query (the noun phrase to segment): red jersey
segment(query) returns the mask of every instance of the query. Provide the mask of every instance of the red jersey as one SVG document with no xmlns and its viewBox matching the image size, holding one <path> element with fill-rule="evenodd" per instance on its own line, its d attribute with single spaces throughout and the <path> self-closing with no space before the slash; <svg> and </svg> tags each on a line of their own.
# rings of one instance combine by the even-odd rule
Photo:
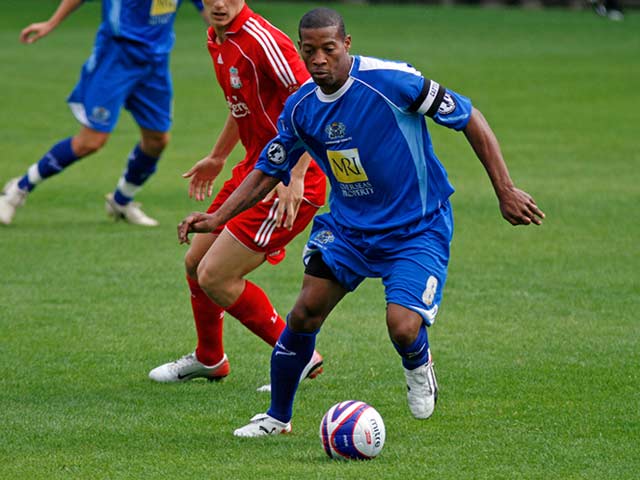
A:
<svg viewBox="0 0 640 480">
<path fill-rule="evenodd" d="M 238 125 L 241 142 L 246 150 L 246 157 L 234 169 L 234 176 L 239 175 L 243 178 L 252 170 L 263 148 L 277 133 L 277 120 L 289 95 L 300 87 L 310 76 L 293 43 L 289 37 L 245 5 L 239 14 L 228 27 L 225 40 L 221 44 L 217 44 L 215 30 L 211 27 L 208 31 L 208 48 L 212 58 L 218 82 L 223 91 L 230 111 Z M 311 161 L 305 177 L 304 199 L 316 205 L 324 205 L 326 184 L 324 174 L 315 162 Z"/>
</svg>

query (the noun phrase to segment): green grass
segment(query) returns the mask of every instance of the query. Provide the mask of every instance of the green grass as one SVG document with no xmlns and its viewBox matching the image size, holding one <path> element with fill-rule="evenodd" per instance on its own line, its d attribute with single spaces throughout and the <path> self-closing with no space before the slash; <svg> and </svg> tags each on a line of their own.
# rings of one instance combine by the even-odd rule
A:
<svg viewBox="0 0 640 480">
<path fill-rule="evenodd" d="M 640 304 L 638 106 L 640 102 L 640 20 L 632 11 L 622 23 L 607 22 L 588 11 L 337 5 L 353 34 L 353 52 L 410 61 L 426 75 L 470 97 L 495 128 L 516 183 L 531 193 L 548 215 L 541 228 L 513 228 L 501 219 L 489 181 L 461 134 L 431 127 L 436 149 L 458 190 L 453 199 L 457 223 L 449 276 L 439 320 L 429 332 L 442 391 L 435 416 L 425 423 L 413 420 L 407 410 L 401 367 L 385 332 L 383 291 L 378 281 L 368 281 L 334 311 L 317 340 L 326 361 L 326 374 L 301 386 L 295 406 L 294 435 L 251 442 L 233 438 L 231 431 L 268 406 L 268 397 L 254 392 L 268 377 L 269 349 L 230 318 L 225 325 L 225 343 L 233 374 L 222 384 L 157 385 L 145 378 L 149 369 L 191 350 L 195 339 L 181 260 L 186 250 L 175 240 L 175 225 L 188 212 L 205 206 L 189 200 L 180 174 L 209 150 L 227 113 L 204 44 L 202 22 L 186 4 L 176 24 L 178 40 L 173 58 L 175 89 L 174 138 L 155 177 L 138 197 L 163 226 L 152 231 L 111 223 L 104 217 L 102 196 L 113 188 L 138 132 L 126 111 L 106 149 L 40 187 L 10 227 L 0 229 L 0 354 L 4 372 L 0 380 L 0 479 L 246 479 L 250 478 L 637 479 L 640 438 L 640 328 L 637 321 Z M 21 27 L 49 16 L 57 1 L 7 0 L 0 22 L 0 146 L 0 181 L 20 174 L 56 141 L 78 129 L 64 102 L 90 49 L 99 14 L 99 2 L 88 3 L 49 37 L 30 47 L 16 41 Z M 368 401 L 380 411 L 387 424 L 387 443 L 380 458 L 368 463 L 339 463 L 326 458 L 316 434 L 322 414 L 334 402 L 351 398 Z M 281 266 L 261 268 L 250 277 L 264 287 L 282 314 L 293 304 L 301 279 L 301 235 Z M 295 37 L 297 19 L 315 3 L 279 4 L 258 0 L 251 5 Z"/>
</svg>

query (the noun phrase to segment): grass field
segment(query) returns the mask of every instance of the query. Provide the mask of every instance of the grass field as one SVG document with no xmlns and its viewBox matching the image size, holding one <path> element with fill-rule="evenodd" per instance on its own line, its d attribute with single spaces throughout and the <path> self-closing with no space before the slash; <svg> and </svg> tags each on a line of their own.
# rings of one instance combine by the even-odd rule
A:
<svg viewBox="0 0 640 480">
<path fill-rule="evenodd" d="M 156 176 L 138 197 L 163 225 L 149 231 L 106 220 L 102 196 L 113 188 L 138 133 L 126 112 L 105 149 L 37 189 L 11 226 L 0 229 L 0 359 L 6 371 L 0 378 L 0 479 L 101 479 L 410 478 L 457 479 L 635 479 L 640 469 L 640 247 L 640 151 L 638 147 L 640 92 L 640 17 L 632 11 L 622 23 L 607 22 L 588 11 L 337 5 L 353 37 L 353 52 L 410 61 L 427 76 L 472 98 L 494 127 L 517 185 L 531 193 L 548 215 L 543 227 L 515 228 L 501 220 L 490 184 L 462 135 L 433 126 L 434 144 L 458 191 L 453 197 L 457 225 L 449 276 L 439 320 L 429 332 L 441 389 L 437 413 L 427 422 L 414 421 L 407 410 L 401 365 L 385 333 L 383 291 L 378 281 L 368 281 L 335 310 L 317 340 L 326 359 L 325 375 L 301 386 L 295 406 L 293 435 L 256 441 L 235 439 L 231 431 L 268 406 L 268 396 L 254 392 L 269 376 L 269 349 L 229 317 L 225 329 L 226 350 L 232 362 L 232 374 L 224 383 L 153 384 L 147 377 L 148 369 L 192 350 L 195 339 L 182 263 L 185 250 L 175 239 L 175 225 L 189 211 L 206 207 L 186 198 L 186 183 L 178 176 L 210 149 L 225 116 L 225 103 L 215 83 L 200 18 L 185 4 L 176 24 L 178 41 L 173 56 L 175 111 L 174 137 Z M 78 129 L 64 102 L 91 47 L 100 9 L 99 2 L 88 3 L 48 38 L 31 47 L 18 44 L 19 29 L 52 13 L 57 1 L 5 0 L 0 25 L 0 182 L 20 174 L 58 140 Z M 325 410 L 338 401 L 354 397 L 377 407 L 387 424 L 387 443 L 380 458 L 362 464 L 329 461 L 320 446 L 316 429 Z M 283 265 L 259 269 L 250 278 L 263 285 L 282 314 L 292 305 L 300 285 L 302 236 L 293 244 Z M 313 3 L 278 4 L 257 0 L 251 5 L 295 37 L 297 20 Z"/>
</svg>

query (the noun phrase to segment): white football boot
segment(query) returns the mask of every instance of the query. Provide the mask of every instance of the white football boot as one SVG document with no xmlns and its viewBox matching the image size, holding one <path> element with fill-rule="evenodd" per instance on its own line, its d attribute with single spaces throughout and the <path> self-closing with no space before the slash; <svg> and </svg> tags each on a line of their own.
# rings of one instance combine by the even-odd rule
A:
<svg viewBox="0 0 640 480">
<path fill-rule="evenodd" d="M 255 415 L 251 420 L 250 423 L 234 431 L 234 436 L 241 437 L 258 437 L 282 434 L 290 433 L 292 429 L 290 422 L 286 423 L 280 421 L 264 413 Z"/>
<path fill-rule="evenodd" d="M 300 376 L 300 381 L 307 379 L 314 379 L 323 372 L 323 358 L 320 353 L 315 350 L 314 351 L 311 359 L 308 363 L 303 370 Z M 257 391 L 263 393 L 267 393 L 271 392 L 271 384 L 265 384 L 258 388 Z"/>
<path fill-rule="evenodd" d="M 112 193 L 110 193 L 105 196 L 105 207 L 107 214 L 117 220 L 123 220 L 131 224 L 141 226 L 154 227 L 159 225 L 158 221 L 150 217 L 143 212 L 141 208 L 141 204 L 137 202 L 130 202 L 124 206 L 119 205 L 114 199 Z"/>
<path fill-rule="evenodd" d="M 196 378 L 205 378 L 211 381 L 220 381 L 229 374 L 230 370 L 229 362 L 225 353 L 222 360 L 215 365 L 211 366 L 207 366 L 198 361 L 194 351 L 173 362 L 167 363 L 157 367 L 149 372 L 149 378 L 155 381 L 163 383 L 184 382 Z"/>
<path fill-rule="evenodd" d="M 430 351 L 428 362 L 413 370 L 404 369 L 407 386 L 407 397 L 409 408 L 414 417 L 420 419 L 427 419 L 433 414 L 438 394 L 438 387 L 434 371 Z"/>
<path fill-rule="evenodd" d="M 23 190 L 18 187 L 19 178 L 14 178 L 9 180 L 4 187 L 0 196 L 0 223 L 7 225 L 11 223 L 15 215 L 16 209 L 24 205 L 27 196 L 29 192 Z"/>
</svg>

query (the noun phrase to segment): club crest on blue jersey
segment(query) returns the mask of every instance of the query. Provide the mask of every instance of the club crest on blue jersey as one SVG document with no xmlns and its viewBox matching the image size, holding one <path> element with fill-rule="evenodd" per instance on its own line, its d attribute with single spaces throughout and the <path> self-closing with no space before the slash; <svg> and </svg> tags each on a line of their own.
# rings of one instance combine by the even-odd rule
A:
<svg viewBox="0 0 640 480">
<path fill-rule="evenodd" d="M 451 113 L 456 109 L 456 105 L 455 101 L 452 96 L 447 92 L 443 97 L 442 101 L 438 109 L 438 113 L 441 115 L 447 115 Z"/>
<path fill-rule="evenodd" d="M 332 122 L 325 127 L 325 132 L 330 140 L 334 140 L 344 138 L 346 134 L 346 127 L 343 123 L 339 122 Z"/>
<path fill-rule="evenodd" d="M 328 230 L 321 230 L 323 231 L 319 231 L 316 235 L 315 234 L 312 240 L 316 243 L 322 245 L 326 244 L 331 243 L 335 240 L 335 238 L 332 232 Z"/>
<path fill-rule="evenodd" d="M 282 164 L 286 159 L 286 152 L 283 144 L 277 141 L 273 141 L 269 146 L 267 150 L 267 159 L 272 163 L 278 165 Z"/>
<path fill-rule="evenodd" d="M 242 83 L 239 76 L 239 72 L 237 68 L 232 66 L 229 70 L 230 76 L 230 81 L 231 87 L 235 89 L 239 89 L 242 87 Z"/>
<path fill-rule="evenodd" d="M 92 109 L 90 119 L 94 122 L 104 124 L 108 123 L 108 121 L 111 115 L 110 111 L 104 107 L 100 106 L 96 106 Z"/>
</svg>

